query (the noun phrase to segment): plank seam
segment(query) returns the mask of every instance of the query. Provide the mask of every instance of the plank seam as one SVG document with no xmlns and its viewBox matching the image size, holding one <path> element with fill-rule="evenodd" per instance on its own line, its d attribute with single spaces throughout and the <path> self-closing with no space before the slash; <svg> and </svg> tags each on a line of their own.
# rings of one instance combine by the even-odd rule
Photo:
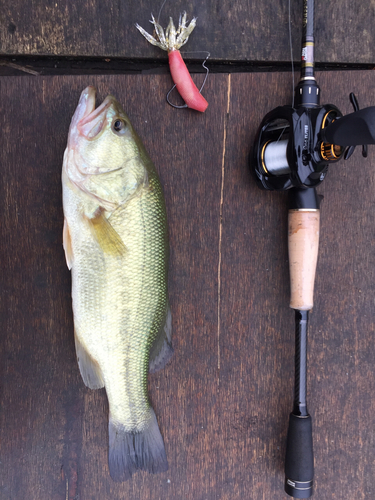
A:
<svg viewBox="0 0 375 500">
<path fill-rule="evenodd" d="M 219 247 L 218 270 L 218 289 L 217 312 L 217 336 L 218 376 L 218 386 L 220 382 L 220 363 L 221 359 L 220 344 L 220 338 L 221 330 L 220 332 L 221 314 L 221 274 L 222 252 L 223 213 L 224 193 L 225 169 L 225 164 L 226 144 L 227 134 L 228 118 L 230 106 L 231 86 L 231 74 L 228 74 L 227 97 L 227 105 L 226 114 L 224 119 L 223 144 L 221 172 L 220 206 L 219 229 Z"/>
<path fill-rule="evenodd" d="M 0 54 L 0 74 L 7 75 L 10 71 L 20 75 L 24 73 L 35 75 L 67 75 L 108 74 L 170 74 L 164 58 L 136 58 L 81 56 L 48 56 L 26 55 L 12 55 Z M 210 58 L 210 73 L 225 74 L 231 73 L 278 72 L 290 72 L 291 61 L 262 61 L 234 60 L 222 60 Z M 374 63 L 336 62 L 315 62 L 315 71 L 351 71 L 355 70 L 362 71 L 375 69 Z M 189 73 L 204 73 L 200 63 L 193 59 L 185 58 L 189 63 Z M 299 61 L 294 61 L 295 71 L 299 70 L 301 65 Z"/>
</svg>

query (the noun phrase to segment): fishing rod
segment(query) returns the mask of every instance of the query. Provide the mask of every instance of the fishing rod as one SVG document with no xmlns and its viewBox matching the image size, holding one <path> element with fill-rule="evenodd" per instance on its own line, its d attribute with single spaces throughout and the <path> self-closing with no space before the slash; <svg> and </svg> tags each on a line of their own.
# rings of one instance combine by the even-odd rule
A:
<svg viewBox="0 0 375 500">
<path fill-rule="evenodd" d="M 362 145 L 362 156 L 367 157 L 367 144 L 375 144 L 375 106 L 360 110 L 354 93 L 349 95 L 355 112 L 344 116 L 337 107 L 331 104 L 320 105 L 320 89 L 314 75 L 314 0 L 303 0 L 303 25 L 300 79 L 296 87 L 292 106 L 279 106 L 266 115 L 260 125 L 255 139 L 251 160 L 251 167 L 254 171 L 258 187 L 265 190 L 289 191 L 288 243 L 291 297 L 289 306 L 295 310 L 295 376 L 293 409 L 290 415 L 286 447 L 285 470 L 285 492 L 295 498 L 309 498 L 313 492 L 314 466 L 312 428 L 312 420 L 307 408 L 307 339 L 309 312 L 313 306 L 313 295 L 316 267 L 318 255 L 320 212 L 316 188 L 325 178 L 330 164 L 350 157 L 356 145 Z"/>
</svg>

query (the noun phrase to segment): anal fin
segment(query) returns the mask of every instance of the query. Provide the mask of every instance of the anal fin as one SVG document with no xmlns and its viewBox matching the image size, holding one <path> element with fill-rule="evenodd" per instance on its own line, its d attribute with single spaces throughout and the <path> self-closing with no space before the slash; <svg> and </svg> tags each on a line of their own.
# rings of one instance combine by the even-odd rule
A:
<svg viewBox="0 0 375 500">
<path fill-rule="evenodd" d="M 83 381 L 88 388 L 93 389 L 99 389 L 104 387 L 104 382 L 101 370 L 97 362 L 93 359 L 79 340 L 77 335 L 75 332 L 75 342 L 77 359 L 80 371 Z"/>
<path fill-rule="evenodd" d="M 165 324 L 164 324 L 154 342 L 151 348 L 150 353 L 149 371 L 152 373 L 157 371 L 163 368 L 168 362 L 171 358 L 173 354 L 173 349 L 171 344 L 172 328 L 172 320 L 170 308 L 169 304 L 168 304 Z"/>
</svg>

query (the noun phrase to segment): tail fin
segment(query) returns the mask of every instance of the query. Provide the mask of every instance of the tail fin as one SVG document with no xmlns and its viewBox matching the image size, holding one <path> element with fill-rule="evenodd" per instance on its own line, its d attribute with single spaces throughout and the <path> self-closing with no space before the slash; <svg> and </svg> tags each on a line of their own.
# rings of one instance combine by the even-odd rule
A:
<svg viewBox="0 0 375 500">
<path fill-rule="evenodd" d="M 110 416 L 109 421 L 109 468 L 111 476 L 113 480 L 119 482 L 128 480 L 137 469 L 145 470 L 151 473 L 158 473 L 168 470 L 168 464 L 164 444 L 153 409 L 150 406 L 150 417 L 147 425 L 142 432 L 127 432 L 125 428 L 122 424 L 115 421 Z"/>
</svg>

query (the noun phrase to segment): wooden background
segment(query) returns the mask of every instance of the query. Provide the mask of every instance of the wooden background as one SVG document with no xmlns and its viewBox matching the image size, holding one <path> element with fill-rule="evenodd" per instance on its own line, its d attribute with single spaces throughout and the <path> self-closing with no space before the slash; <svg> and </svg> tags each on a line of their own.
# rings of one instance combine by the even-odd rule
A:
<svg viewBox="0 0 375 500">
<path fill-rule="evenodd" d="M 237 500 L 288 499 L 283 492 L 285 441 L 293 394 L 294 312 L 288 308 L 289 286 L 286 234 L 286 194 L 259 191 L 247 163 L 255 132 L 264 114 L 278 105 L 291 103 L 292 74 L 274 72 L 210 74 L 203 93 L 210 104 L 205 114 L 170 108 L 164 98 L 171 85 L 170 75 L 150 75 L 0 76 L 1 183 L 0 257 L 2 264 L 0 295 L 1 338 L 0 351 L 0 500 Z M 170 471 L 154 476 L 140 472 L 124 485 L 111 482 L 107 465 L 107 402 L 104 390 L 90 391 L 82 382 L 75 359 L 69 273 L 62 248 L 61 166 L 69 124 L 81 91 L 91 83 L 98 87 L 98 102 L 112 92 L 124 106 L 155 163 L 165 190 L 171 243 L 170 292 L 175 355 L 165 369 L 149 377 L 150 394 L 165 441 Z M 313 418 L 315 463 L 315 499 L 375 499 L 375 411 L 374 278 L 375 148 L 370 145 L 368 158 L 364 160 L 358 147 L 351 159 L 333 166 L 318 192 L 324 195 L 314 309 L 310 320 L 308 403 Z M 128 58 L 144 68 L 155 57 L 165 66 L 165 54 L 150 46 L 132 29 L 135 21 L 146 27 L 151 9 L 156 15 L 158 8 L 148 2 L 87 1 L 77 2 L 40 0 L 21 6 L 4 0 L 0 2 L 0 55 L 7 63 L 21 55 L 43 66 L 48 56 L 56 61 L 77 57 L 92 63 L 90 57 L 114 59 Z M 185 50 L 211 50 L 213 63 L 223 61 L 235 71 L 241 62 L 274 66 L 289 60 L 287 2 L 234 1 L 229 4 L 210 1 L 192 7 L 179 1 L 163 10 L 164 20 L 185 8 L 198 16 L 198 25 Z M 322 5 L 317 1 L 317 60 L 340 67 L 374 64 L 373 27 L 375 3 L 336 1 Z M 373 71 L 317 72 L 323 102 L 336 104 L 344 114 L 351 111 L 348 94 L 354 90 L 362 107 L 375 104 Z M 299 52 L 300 1 L 291 0 L 295 60 Z"/>
<path fill-rule="evenodd" d="M 31 55 L 117 57 L 131 58 L 166 57 L 161 50 L 146 43 L 134 27 L 136 22 L 146 29 L 153 27 L 148 23 L 152 12 L 157 18 L 163 1 L 153 2 L 149 0 L 80 0 L 73 2 L 69 0 L 35 0 L 31 2 L 0 0 L 0 53 L 10 55 Z M 179 13 L 186 10 L 190 20 L 194 15 L 198 18 L 196 30 L 186 46 L 186 51 L 211 51 L 212 59 L 230 62 L 242 61 L 275 62 L 290 60 L 288 24 L 288 1 L 274 0 L 206 0 L 202 2 L 191 2 L 184 0 L 167 0 L 160 16 L 160 22 L 165 28 L 171 15 L 177 23 Z M 316 0 L 315 16 L 316 36 L 319 41 L 316 50 L 316 62 L 374 64 L 375 47 L 374 42 L 375 0 L 332 0 L 328 2 Z M 294 55 L 299 61 L 301 32 L 302 0 L 290 0 Z"/>
</svg>

